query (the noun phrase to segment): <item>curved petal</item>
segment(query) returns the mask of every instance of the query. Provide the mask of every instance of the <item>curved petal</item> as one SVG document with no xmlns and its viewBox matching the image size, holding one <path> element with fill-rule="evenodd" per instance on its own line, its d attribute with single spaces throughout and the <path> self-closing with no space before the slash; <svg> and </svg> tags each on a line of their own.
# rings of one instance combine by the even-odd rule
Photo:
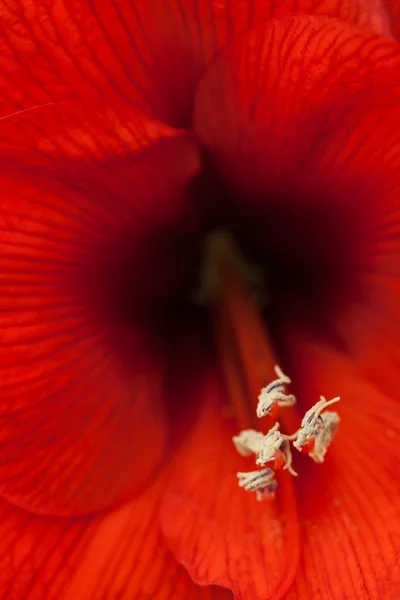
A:
<svg viewBox="0 0 400 600">
<path fill-rule="evenodd" d="M 214 588 L 198 588 L 190 579 L 184 569 L 177 564 L 164 542 L 158 524 L 158 504 L 166 479 L 160 478 L 159 482 L 138 499 L 108 515 L 85 520 L 54 518 L 32 515 L 5 502 L 0 501 L 0 530 L 3 541 L 0 552 L 0 599 L 12 598 L 16 600 L 95 600 L 117 598 L 124 600 L 151 598 L 155 600 L 186 599 L 211 600 L 229 600 L 230 594 L 225 590 Z"/>
<path fill-rule="evenodd" d="M 17 505 L 42 513 L 87 513 L 122 501 L 141 488 L 165 456 L 167 431 L 163 411 L 165 365 L 161 321 L 166 300 L 181 280 L 190 259 L 186 241 L 195 232 L 196 222 L 185 188 L 200 166 L 196 148 L 189 135 L 152 122 L 123 106 L 111 107 L 69 104 L 28 112 L 3 122 L 0 135 L 2 162 L 0 173 L 0 253 L 0 440 L 1 446 L 0 493 Z"/>
<path fill-rule="evenodd" d="M 229 191 L 226 210 L 233 212 L 233 221 L 243 224 L 241 232 L 272 268 L 268 273 L 273 288 L 278 290 L 276 306 L 280 318 L 297 310 L 300 319 L 319 320 L 335 327 L 367 373 L 393 394 L 400 363 L 400 319 L 398 297 L 400 288 L 399 197 L 400 100 L 399 96 L 400 48 L 396 42 L 365 33 L 337 20 L 313 17 L 291 17 L 277 20 L 247 34 L 229 48 L 211 65 L 199 87 L 196 103 L 195 129 L 211 155 Z"/>
<path fill-rule="evenodd" d="M 0 87 L 2 91 L 0 116 L 36 106 L 80 97 L 118 99 L 132 104 L 161 119 L 181 125 L 190 123 L 194 90 L 205 65 L 214 53 L 248 28 L 261 21 L 276 15 L 280 16 L 294 12 L 309 12 L 334 16 L 362 25 L 374 26 L 362 0 L 286 0 L 282 2 L 259 0 L 229 0 L 204 2 L 200 0 L 98 0 L 89 3 L 77 0 L 2 0 L 0 28 Z"/>
<path fill-rule="evenodd" d="M 200 584 L 215 584 L 231 588 L 237 600 L 250 598 L 255 600 L 276 599 L 283 597 L 293 580 L 296 571 L 299 549 L 299 537 L 296 503 L 290 474 L 283 474 L 277 501 L 257 503 L 253 495 L 246 493 L 238 487 L 236 472 L 252 469 L 251 462 L 240 457 L 233 447 L 232 436 L 237 434 L 236 420 L 228 416 L 227 407 L 222 406 L 224 395 L 216 378 L 209 373 L 197 390 L 201 414 L 192 433 L 177 455 L 175 470 L 167 486 L 162 505 L 162 529 L 172 550 L 179 562 L 183 564 L 195 581 Z"/>
<path fill-rule="evenodd" d="M 273 20 L 245 34 L 217 57 L 208 68 L 197 90 L 194 125 L 196 131 L 216 162 L 221 173 L 232 189 L 238 188 L 243 195 L 251 196 L 265 194 L 278 179 L 280 183 L 286 173 L 293 177 L 311 166 L 317 167 L 315 155 L 331 139 L 337 137 L 335 129 L 346 114 L 354 109 L 353 95 L 357 93 L 358 107 L 370 100 L 367 96 L 369 88 L 379 94 L 382 104 L 390 87 L 398 89 L 396 77 L 400 71 L 400 50 L 397 43 L 359 30 L 337 20 L 320 17 L 291 16 Z"/>
<path fill-rule="evenodd" d="M 284 335 L 288 371 L 297 389 L 299 400 L 304 410 L 312 406 L 321 394 L 329 398 L 340 394 L 342 400 L 336 405 L 341 421 L 337 435 L 330 448 L 324 465 L 316 465 L 301 456 L 294 458 L 299 474 L 300 513 L 304 527 L 304 543 L 301 563 L 295 585 L 287 596 L 288 600 L 298 600 L 307 598 L 341 600 L 345 598 L 367 598 L 374 600 L 389 597 L 398 579 L 398 569 L 400 534 L 400 506 L 398 500 L 400 487 L 400 404 L 396 400 L 373 387 L 360 376 L 349 358 L 324 342 L 313 339 L 293 329 Z"/>
</svg>

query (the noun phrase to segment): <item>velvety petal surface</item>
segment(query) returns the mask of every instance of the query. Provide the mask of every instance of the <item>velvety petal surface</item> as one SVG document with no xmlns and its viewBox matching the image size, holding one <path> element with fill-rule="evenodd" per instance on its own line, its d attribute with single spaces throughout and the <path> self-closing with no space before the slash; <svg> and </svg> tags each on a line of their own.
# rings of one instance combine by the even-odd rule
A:
<svg viewBox="0 0 400 600">
<path fill-rule="evenodd" d="M 328 323 L 337 330 L 366 373 L 389 393 L 398 395 L 397 377 L 400 363 L 399 264 L 400 259 L 399 226 L 400 154 L 399 47 L 396 42 L 366 33 L 333 19 L 301 16 L 278 19 L 245 35 L 224 52 L 210 67 L 200 85 L 196 101 L 195 129 L 208 151 L 227 190 L 226 210 L 258 257 L 262 256 L 272 288 L 277 291 L 274 302 L 278 320 L 294 314 L 302 321 Z"/>
<path fill-rule="evenodd" d="M 178 565 L 165 544 L 158 525 L 158 506 L 165 484 L 165 477 L 160 477 L 158 483 L 149 489 L 144 496 L 107 515 L 85 520 L 35 516 L 10 505 L 3 500 L 0 505 L 0 529 L 2 540 L 0 551 L 0 599 L 5 600 L 55 600 L 144 600 L 150 598 L 157 600 L 192 600 L 228 600 L 233 596 L 228 591 L 218 588 L 201 588 L 196 586 L 182 567 Z"/>
<path fill-rule="evenodd" d="M 2 160 L 0 172 L 0 385 L 0 493 L 18 506 L 45 513 L 79 514 L 101 509 L 124 500 L 143 487 L 152 472 L 166 457 L 167 432 L 164 418 L 165 362 L 162 322 L 165 301 L 180 282 L 191 259 L 186 240 L 196 232 L 197 223 L 186 194 L 188 184 L 199 168 L 197 150 L 189 135 L 152 122 L 127 107 L 68 103 L 26 112 L 1 122 L 0 136 Z"/>
<path fill-rule="evenodd" d="M 258 503 L 253 495 L 239 489 L 236 475 L 238 471 L 251 470 L 254 465 L 250 459 L 244 459 L 237 454 L 232 442 L 232 436 L 238 433 L 236 420 L 229 416 L 229 404 L 221 382 L 209 372 L 199 386 L 197 394 L 200 412 L 195 426 L 177 455 L 176 466 L 165 491 L 162 508 L 162 529 L 178 561 L 182 563 L 196 582 L 203 584 L 216 584 L 233 589 L 236 599 L 246 599 L 263 600 L 267 598 L 281 598 L 291 585 L 297 568 L 299 556 L 299 527 L 293 483 L 287 473 L 283 474 L 280 482 L 281 492 L 278 501 Z"/>
<path fill-rule="evenodd" d="M 286 595 L 287 600 L 324 599 L 340 600 L 344 598 L 377 600 L 395 597 L 399 577 L 400 519 L 399 493 L 400 479 L 400 406 L 397 400 L 370 385 L 354 367 L 353 361 L 327 342 L 313 338 L 293 329 L 284 335 L 287 363 L 287 369 L 294 383 L 302 411 L 311 407 L 323 393 L 328 399 L 340 394 L 341 400 L 335 407 L 341 418 L 338 433 L 329 450 L 325 463 L 318 465 L 299 455 L 294 456 L 295 465 L 299 468 L 299 507 L 303 531 L 303 548 L 299 571 L 293 589 Z"/>
<path fill-rule="evenodd" d="M 286 0 L 282 2 L 259 0 L 147 0 L 95 0 L 89 3 L 77 0 L 2 0 L 0 6 L 0 87 L 2 91 L 0 109 L 2 115 L 44 104 L 85 97 L 125 101 L 143 109 L 159 118 L 180 125 L 190 123 L 194 91 L 204 67 L 214 53 L 248 28 L 268 18 L 302 12 L 334 16 L 363 26 L 376 27 L 375 18 L 361 0 Z"/>
</svg>

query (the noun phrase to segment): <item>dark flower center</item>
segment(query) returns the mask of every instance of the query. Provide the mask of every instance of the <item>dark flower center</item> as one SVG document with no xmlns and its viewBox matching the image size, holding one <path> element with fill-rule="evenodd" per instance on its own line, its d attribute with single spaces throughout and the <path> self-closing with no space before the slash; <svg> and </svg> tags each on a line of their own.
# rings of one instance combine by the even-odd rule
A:
<svg viewBox="0 0 400 600">
<path fill-rule="evenodd" d="M 249 198 L 243 198 L 218 177 L 206 159 L 204 171 L 192 184 L 190 192 L 191 212 L 196 214 L 195 218 L 160 226 L 150 220 L 145 225 L 141 236 L 133 238 L 129 231 L 122 232 L 113 248 L 104 248 L 95 258 L 93 269 L 97 286 L 103 287 L 96 297 L 103 299 L 101 309 L 105 312 L 115 332 L 115 344 L 125 344 L 124 355 L 129 356 L 129 346 L 141 344 L 143 339 L 153 339 L 156 348 L 180 339 L 177 332 L 199 324 L 204 333 L 209 313 L 208 307 L 198 300 L 199 285 L 203 286 L 204 246 L 216 230 L 229 232 L 248 266 L 248 285 L 256 272 L 259 281 L 253 283 L 265 292 L 263 311 L 270 329 L 279 335 L 280 326 L 286 321 L 300 321 L 303 326 L 325 328 L 362 293 L 357 277 L 363 254 L 361 243 L 365 224 L 360 218 L 359 204 L 360 188 L 333 186 L 314 181 L 306 181 L 290 174 L 285 182 L 271 180 L 271 189 L 267 196 L 249 191 Z"/>
</svg>

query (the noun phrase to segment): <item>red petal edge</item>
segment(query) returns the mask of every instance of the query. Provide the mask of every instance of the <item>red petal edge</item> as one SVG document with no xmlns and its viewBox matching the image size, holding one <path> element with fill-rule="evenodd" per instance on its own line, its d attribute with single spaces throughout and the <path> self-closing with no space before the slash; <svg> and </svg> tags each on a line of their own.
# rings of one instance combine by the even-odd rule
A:
<svg viewBox="0 0 400 600">
<path fill-rule="evenodd" d="M 18 600 L 109 600 L 113 598 L 124 600 L 151 598 L 155 600 L 189 600 L 228 600 L 231 596 L 227 591 L 217 588 L 198 588 L 191 580 L 183 568 L 178 565 L 165 545 L 158 524 L 158 514 L 159 500 L 165 484 L 165 477 L 160 476 L 158 482 L 145 495 L 108 515 L 85 520 L 53 518 L 32 515 L 1 501 L 0 506 L 0 530 L 2 541 L 0 552 L 0 598 Z"/>
</svg>

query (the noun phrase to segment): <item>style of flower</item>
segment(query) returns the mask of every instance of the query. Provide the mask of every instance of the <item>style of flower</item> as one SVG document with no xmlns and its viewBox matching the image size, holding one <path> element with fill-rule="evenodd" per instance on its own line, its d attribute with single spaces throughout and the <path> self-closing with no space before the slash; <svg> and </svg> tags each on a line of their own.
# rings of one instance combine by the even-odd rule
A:
<svg viewBox="0 0 400 600">
<path fill-rule="evenodd" d="M 212 600 L 279 600 L 379 600 L 393 597 L 399 588 L 400 488 L 400 300 L 400 21 L 396 0 L 0 0 L 0 598 L 18 600 Z M 264 444 L 270 430 L 280 442 L 281 455 L 259 452 L 254 476 L 248 459 L 235 452 L 232 436 L 244 455 L 253 452 L 247 442 Z M 329 416 L 322 393 L 329 399 L 340 396 L 339 419 Z M 289 452 L 293 432 L 298 478 L 288 472 Z M 262 433 L 257 429 L 257 406 L 266 426 Z M 282 380 L 279 389 L 267 387 L 275 375 Z M 240 487 L 256 490 L 263 503 Z M 275 389 L 272 406 L 263 401 Z"/>
</svg>

